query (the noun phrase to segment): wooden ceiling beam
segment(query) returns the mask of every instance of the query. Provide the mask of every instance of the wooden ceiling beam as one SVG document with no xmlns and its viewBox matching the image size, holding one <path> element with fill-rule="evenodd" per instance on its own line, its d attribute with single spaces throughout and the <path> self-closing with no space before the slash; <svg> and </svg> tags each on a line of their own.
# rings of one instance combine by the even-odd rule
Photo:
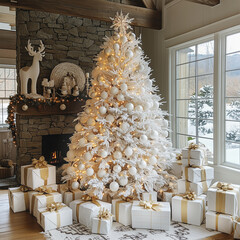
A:
<svg viewBox="0 0 240 240">
<path fill-rule="evenodd" d="M 161 16 L 161 12 L 151 9 L 128 5 L 113 2 L 109 2 L 104 0 L 59 0 L 15 0 L 11 2 L 8 0 L 0 0 L 0 5 L 31 10 L 41 11 L 72 16 L 81 17 L 100 20 L 105 21 L 111 21 L 108 17 L 114 17 L 117 11 L 119 12 L 121 11 L 125 14 L 129 13 L 129 17 L 134 19 L 132 25 L 137 26 L 156 29 L 161 29 L 162 25 Z"/>
<path fill-rule="evenodd" d="M 185 0 L 187 1 L 196 3 L 210 6 L 215 6 L 219 4 L 220 4 L 220 0 Z"/>
<path fill-rule="evenodd" d="M 16 50 L 16 32 L 14 31 L 4 30 L 0 30 L 0 49 L 3 49 Z"/>
<path fill-rule="evenodd" d="M 155 11 L 156 7 L 153 2 L 153 0 L 142 0 L 144 4 L 146 7 L 146 8 L 153 9 L 154 9 Z"/>
</svg>

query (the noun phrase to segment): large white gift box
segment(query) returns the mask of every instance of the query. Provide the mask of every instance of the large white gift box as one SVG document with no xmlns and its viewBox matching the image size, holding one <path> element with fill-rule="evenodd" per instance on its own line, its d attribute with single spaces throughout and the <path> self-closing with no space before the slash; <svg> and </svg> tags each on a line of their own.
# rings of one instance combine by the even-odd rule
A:
<svg viewBox="0 0 240 240">
<path fill-rule="evenodd" d="M 21 166 L 21 184 L 24 185 L 25 185 L 33 189 L 35 189 L 39 187 L 48 185 L 52 184 L 56 184 L 56 167 L 51 165 L 47 165 L 47 167 L 37 168 L 36 168 L 32 165 L 24 165 L 26 166 Z"/>
<path fill-rule="evenodd" d="M 207 155 L 207 149 L 203 147 L 200 147 L 196 149 L 188 149 L 188 146 L 187 148 L 183 148 L 182 151 L 182 159 L 188 159 L 189 157 L 193 159 L 201 159 L 205 161 L 206 161 Z"/>
<path fill-rule="evenodd" d="M 29 192 L 24 192 L 20 190 L 20 187 L 16 187 L 14 188 L 10 188 L 8 189 L 9 205 L 13 212 L 15 213 L 29 210 Z"/>
<path fill-rule="evenodd" d="M 206 216 L 206 228 L 218 231 L 225 233 L 231 234 L 233 230 L 233 225 L 232 216 L 230 215 L 217 213 L 212 211 L 207 211 Z"/>
<path fill-rule="evenodd" d="M 172 161 L 171 169 L 171 173 L 178 178 L 181 178 L 182 174 L 182 162 L 181 160 L 177 160 L 173 162 Z"/>
<path fill-rule="evenodd" d="M 213 180 L 214 178 L 214 168 L 208 166 L 192 167 L 187 166 L 183 166 L 183 179 L 191 182 L 196 183 L 209 180 Z"/>
<path fill-rule="evenodd" d="M 109 234 L 110 231 L 112 227 L 112 217 L 109 218 L 111 219 L 101 219 L 98 217 L 94 217 L 92 220 L 92 233 L 103 234 Z"/>
<path fill-rule="evenodd" d="M 178 190 L 179 193 L 185 193 L 190 191 L 194 191 L 198 196 L 206 192 L 208 192 L 207 191 L 211 184 L 212 180 L 209 180 L 196 183 L 190 182 L 182 179 L 178 179 L 180 180 L 177 180 Z"/>
<path fill-rule="evenodd" d="M 152 209 L 146 209 L 142 206 L 139 205 L 141 201 L 134 201 L 132 207 L 132 228 L 139 228 L 154 229 L 165 230 L 169 230 L 170 226 L 170 215 L 171 211 L 170 208 L 170 204 L 167 202 L 158 202 L 156 203 L 160 205 L 156 208 L 159 208 L 159 212 Z"/>
<path fill-rule="evenodd" d="M 238 214 L 239 200 L 239 188 L 240 186 L 231 184 L 233 188 L 233 190 L 229 190 L 225 191 L 217 187 L 218 182 L 216 182 L 209 188 L 207 193 L 208 199 L 208 210 L 217 212 L 222 213 L 229 214 L 234 216 Z"/>
<path fill-rule="evenodd" d="M 202 196 L 198 196 L 195 200 L 189 200 L 185 199 L 181 196 L 174 196 L 172 199 L 172 221 L 181 222 L 200 226 L 201 225 L 203 221 L 205 216 L 206 202 L 206 197 L 207 196 L 203 195 Z"/>
<path fill-rule="evenodd" d="M 84 191 L 79 190 L 81 189 L 75 189 L 77 190 L 73 190 L 65 192 L 64 191 L 63 197 L 63 201 L 68 207 L 70 203 L 71 202 L 75 200 L 80 199 L 81 199 L 82 196 L 86 194 L 86 192 Z"/>
<path fill-rule="evenodd" d="M 234 217 L 233 220 L 233 225 L 234 235 L 234 239 L 240 239 L 240 219 L 237 215 L 237 217 Z"/>
<path fill-rule="evenodd" d="M 114 220 L 126 226 L 131 225 L 132 221 L 131 208 L 132 210 L 132 202 L 128 202 L 121 199 L 113 199 L 112 202 L 112 211 L 114 218 Z"/>
<path fill-rule="evenodd" d="M 157 202 L 157 192 L 155 191 L 151 191 L 153 192 L 143 192 L 142 195 L 142 200 L 145 201 L 152 201 Z"/>
<path fill-rule="evenodd" d="M 204 165 L 203 160 L 204 159 L 194 159 L 190 158 L 192 159 L 182 159 L 182 166 L 196 166 L 200 167 L 198 166 L 202 166 Z"/>
<path fill-rule="evenodd" d="M 101 202 L 103 201 L 96 200 L 97 203 L 98 201 L 98 205 L 90 201 L 76 200 L 75 200 L 70 203 L 70 207 L 73 211 L 73 219 L 91 229 L 92 225 L 92 218 L 97 217 L 101 208 L 103 208 L 111 212 L 111 204 L 106 202 Z"/>
<path fill-rule="evenodd" d="M 72 223 L 72 209 L 62 203 L 62 208 L 56 211 L 48 211 L 48 209 L 46 208 L 42 208 L 38 210 L 37 216 L 37 220 L 38 222 L 44 230 L 45 231 L 46 231 L 69 225 L 73 224 Z"/>
</svg>

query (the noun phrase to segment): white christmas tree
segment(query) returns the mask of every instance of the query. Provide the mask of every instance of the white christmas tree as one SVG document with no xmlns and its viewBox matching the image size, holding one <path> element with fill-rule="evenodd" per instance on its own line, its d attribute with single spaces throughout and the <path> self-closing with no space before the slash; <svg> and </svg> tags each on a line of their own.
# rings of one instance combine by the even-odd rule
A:
<svg viewBox="0 0 240 240">
<path fill-rule="evenodd" d="M 97 66 L 92 73 L 92 85 L 89 91 L 90 99 L 86 101 L 84 112 L 79 113 L 78 122 L 75 128 L 75 132 L 71 139 L 66 159 L 69 163 L 64 173 L 63 180 L 73 180 L 72 189 L 80 188 L 85 189 L 90 196 L 95 196 L 102 200 L 103 192 L 114 193 L 125 196 L 139 196 L 139 193 L 146 191 L 160 191 L 164 188 L 172 187 L 174 180 L 174 176 L 169 175 L 167 171 L 175 157 L 171 143 L 168 139 L 168 121 L 163 118 L 167 114 L 159 108 L 161 99 L 156 93 L 157 87 L 153 85 L 153 81 L 150 77 L 151 70 L 141 48 L 139 47 L 140 41 L 131 30 L 132 19 L 117 13 L 113 21 L 114 36 L 106 38 L 101 51 L 97 57 Z"/>
</svg>

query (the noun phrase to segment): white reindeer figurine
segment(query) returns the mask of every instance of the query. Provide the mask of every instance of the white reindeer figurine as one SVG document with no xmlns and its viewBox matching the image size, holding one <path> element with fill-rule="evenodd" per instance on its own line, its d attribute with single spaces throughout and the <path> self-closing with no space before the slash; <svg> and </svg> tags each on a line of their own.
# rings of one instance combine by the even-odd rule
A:
<svg viewBox="0 0 240 240">
<path fill-rule="evenodd" d="M 28 40 L 28 44 L 25 48 L 30 56 L 33 56 L 33 61 L 31 66 L 29 67 L 27 66 L 20 69 L 21 92 L 21 94 L 22 94 L 27 96 L 28 94 L 27 87 L 29 78 L 30 80 L 31 78 L 31 94 L 29 94 L 30 97 L 37 98 L 42 95 L 38 95 L 36 90 L 37 86 L 37 81 L 40 71 L 40 65 L 39 61 L 43 61 L 42 60 L 45 55 L 44 49 L 45 49 L 44 45 L 40 39 L 40 46 L 38 47 L 38 51 L 35 51 L 32 46 L 30 42 L 30 40 Z"/>
</svg>

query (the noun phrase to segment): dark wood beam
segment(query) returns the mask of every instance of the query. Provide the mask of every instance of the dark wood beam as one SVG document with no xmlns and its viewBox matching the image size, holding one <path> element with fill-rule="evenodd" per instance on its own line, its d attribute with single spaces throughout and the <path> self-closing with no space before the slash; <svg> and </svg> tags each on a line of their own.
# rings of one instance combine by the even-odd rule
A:
<svg viewBox="0 0 240 240">
<path fill-rule="evenodd" d="M 127 5 L 118 3 L 101 0 L 38 0 L 13 0 L 17 3 L 11 2 L 8 0 L 0 0 L 0 5 L 25 9 L 32 10 L 47 12 L 66 15 L 100 20 L 105 21 L 111 21 L 108 17 L 114 17 L 117 11 L 119 12 L 121 11 L 125 14 L 129 13 L 129 18 L 134 18 L 133 25 L 143 27 L 157 29 L 161 29 L 161 12 L 155 10 L 134 6 Z"/>
<path fill-rule="evenodd" d="M 155 3 L 154 5 L 153 0 L 142 0 L 145 6 L 150 9 L 154 9 L 155 11 L 156 8 Z"/>
<path fill-rule="evenodd" d="M 14 31 L 4 30 L 0 30 L 0 49 L 3 49 L 16 50 L 16 32 Z"/>
<path fill-rule="evenodd" d="M 215 6 L 219 4 L 220 4 L 220 0 L 185 0 L 187 1 L 201 4 L 211 6 Z"/>
</svg>

